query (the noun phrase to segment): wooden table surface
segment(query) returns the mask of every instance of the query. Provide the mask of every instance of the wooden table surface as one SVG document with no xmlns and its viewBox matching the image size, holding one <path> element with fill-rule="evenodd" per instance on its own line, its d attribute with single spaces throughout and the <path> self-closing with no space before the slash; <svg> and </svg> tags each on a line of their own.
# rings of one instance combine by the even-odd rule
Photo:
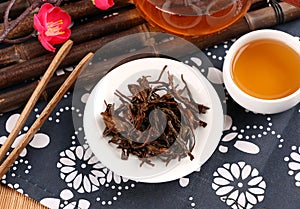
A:
<svg viewBox="0 0 300 209">
<path fill-rule="evenodd" d="M 0 208 L 3 209 L 46 209 L 48 208 L 40 204 L 36 201 L 12 189 L 2 184 L 0 184 Z"/>
</svg>

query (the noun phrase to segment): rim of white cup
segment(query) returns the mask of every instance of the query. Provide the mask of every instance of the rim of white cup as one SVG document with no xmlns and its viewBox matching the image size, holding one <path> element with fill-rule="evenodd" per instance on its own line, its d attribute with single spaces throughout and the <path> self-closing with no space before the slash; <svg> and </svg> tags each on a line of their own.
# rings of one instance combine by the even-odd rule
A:
<svg viewBox="0 0 300 209">
<path fill-rule="evenodd" d="M 263 29 L 261 30 L 253 31 L 246 34 L 237 39 L 233 44 L 228 51 L 224 61 L 223 67 L 223 71 L 224 83 L 226 88 L 228 92 L 235 101 L 242 106 L 252 111 L 259 113 L 276 113 L 284 111 L 294 106 L 299 103 L 300 97 L 300 88 L 291 94 L 287 95 L 287 96 L 275 99 L 263 99 L 252 96 L 241 90 L 233 80 L 232 75 L 232 62 L 234 61 L 236 53 L 244 46 L 249 43 L 256 40 L 262 40 L 267 39 L 276 40 L 285 44 L 291 48 L 295 51 L 300 55 L 300 45 L 299 38 L 293 36 L 285 32 L 271 29 Z M 264 104 L 270 105 L 281 104 L 294 99 L 295 104 L 291 104 L 289 108 L 283 108 L 280 110 L 272 111 L 272 105 L 269 111 L 260 111 L 258 107 L 254 109 L 248 107 L 252 105 L 247 103 L 250 101 L 257 105 Z M 247 99 L 247 102 L 243 101 Z"/>
</svg>

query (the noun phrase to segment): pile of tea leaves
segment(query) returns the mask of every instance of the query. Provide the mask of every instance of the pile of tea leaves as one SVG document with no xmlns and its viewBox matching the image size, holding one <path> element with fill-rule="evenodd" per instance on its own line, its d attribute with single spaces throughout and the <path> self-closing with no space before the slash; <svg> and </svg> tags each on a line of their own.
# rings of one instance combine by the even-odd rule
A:
<svg viewBox="0 0 300 209">
<path fill-rule="evenodd" d="M 207 123 L 200 119 L 200 115 L 205 113 L 209 108 L 202 104 L 196 103 L 193 98 L 185 80 L 181 74 L 181 81 L 185 84 L 183 88 L 179 89 L 178 85 L 174 83 L 174 76 L 166 71 L 166 65 L 161 72 L 157 80 L 153 81 L 148 80 L 150 76 L 143 76 L 137 80 L 137 84 L 129 84 L 128 88 L 131 95 L 127 96 L 116 90 L 115 94 L 122 103 L 116 108 L 114 104 L 109 104 L 105 101 L 106 108 L 104 112 L 101 112 L 105 126 L 103 136 L 110 136 L 109 143 L 115 144 L 117 148 L 122 150 L 121 159 L 127 160 L 130 154 L 138 157 L 141 161 L 141 166 L 145 163 L 155 166 L 152 161 L 153 157 L 157 158 L 168 164 L 171 160 L 176 159 L 180 160 L 188 156 L 192 160 L 195 158 L 192 154 L 195 144 L 195 136 L 194 131 L 198 126 L 206 127 Z M 167 73 L 168 82 L 164 82 L 161 78 L 164 73 Z"/>
</svg>

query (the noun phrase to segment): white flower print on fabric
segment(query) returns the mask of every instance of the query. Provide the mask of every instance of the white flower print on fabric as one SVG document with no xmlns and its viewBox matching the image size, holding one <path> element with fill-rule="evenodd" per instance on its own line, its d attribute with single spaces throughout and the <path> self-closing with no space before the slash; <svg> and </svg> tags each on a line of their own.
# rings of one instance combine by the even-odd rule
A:
<svg viewBox="0 0 300 209">
<path fill-rule="evenodd" d="M 33 138 L 29 144 L 32 147 L 39 149 L 47 147 L 50 142 L 50 138 L 47 134 L 41 133 L 36 133 Z M 13 130 L 14 127 L 20 116 L 20 114 L 12 114 L 7 120 L 5 126 L 6 131 L 9 133 Z M 18 136 L 14 142 L 11 147 L 14 148 L 16 147 L 24 136 L 24 134 L 22 134 Z M 7 137 L 8 136 L 0 136 L 0 144 L 2 144 L 6 141 Z M 20 155 L 22 157 L 26 156 L 27 152 L 27 150 L 28 149 L 24 148 Z M 23 129 L 24 131 L 28 131 L 28 127 L 25 126 Z"/>
<path fill-rule="evenodd" d="M 183 187 L 183 188 L 188 186 L 189 184 L 189 178 L 185 178 L 187 177 L 183 178 L 180 178 L 179 181 L 180 186 Z"/>
<path fill-rule="evenodd" d="M 128 180 L 129 179 L 120 176 L 114 173 L 110 170 L 106 168 L 103 169 L 103 170 L 106 174 L 106 183 L 108 183 L 112 182 L 112 179 L 115 183 L 120 184 L 122 182 L 127 182 Z"/>
<path fill-rule="evenodd" d="M 300 187 L 300 147 L 294 146 L 291 147 L 292 151 L 289 157 L 285 157 L 284 160 L 284 161 L 288 162 L 288 166 L 290 170 L 289 170 L 288 174 L 291 176 L 294 176 L 295 181 L 295 185 L 298 187 Z"/>
<path fill-rule="evenodd" d="M 260 152 L 260 148 L 257 145 L 250 141 L 241 140 L 242 138 L 240 132 L 241 132 L 245 131 L 243 130 L 238 131 L 236 127 L 232 127 L 233 122 L 231 116 L 227 115 L 225 115 L 224 122 L 224 131 L 227 131 L 223 136 L 221 140 L 224 144 L 221 144 L 218 149 L 219 149 L 219 151 L 223 153 L 227 153 L 228 152 L 228 148 L 229 147 L 225 146 L 225 143 L 231 142 L 232 140 L 237 139 L 234 144 L 233 146 L 237 149 L 243 152 L 250 154 L 257 154 Z M 260 137 L 263 135 L 259 135 Z"/>
<path fill-rule="evenodd" d="M 222 84 L 224 83 L 223 79 L 223 75 L 221 70 L 215 67 L 208 67 L 207 69 L 203 68 L 201 68 L 202 64 L 203 61 L 200 58 L 196 57 L 191 57 L 190 60 L 194 63 L 190 63 L 191 66 L 196 70 L 200 70 L 200 72 L 205 73 L 203 72 L 207 71 L 207 75 L 206 76 L 209 81 L 215 84 Z M 189 61 L 186 61 L 186 63 L 189 63 Z M 193 65 L 196 64 L 197 66 Z"/>
<path fill-rule="evenodd" d="M 213 83 L 218 84 L 222 84 L 224 83 L 223 78 L 223 76 L 222 71 L 214 67 L 209 67 L 208 70 L 207 79 Z"/>
<path fill-rule="evenodd" d="M 224 202 L 229 206 L 234 209 L 243 209 L 245 208 L 250 209 L 258 203 L 263 201 L 266 188 L 266 183 L 263 178 L 263 177 L 259 175 L 259 171 L 255 168 L 253 168 L 249 165 L 244 162 L 239 162 L 237 163 L 233 163 L 231 164 L 227 163 L 220 167 L 215 171 L 213 175 L 214 177 L 212 185 L 213 189 L 223 202 Z"/>
<path fill-rule="evenodd" d="M 78 201 L 74 201 L 70 200 L 74 197 L 74 195 L 71 190 L 65 189 L 60 193 L 60 199 L 58 198 L 54 198 L 46 197 L 41 200 L 40 203 L 50 208 L 51 209 L 79 209 L 77 208 L 84 209 L 89 209 L 91 204 L 90 203 L 88 200 L 84 199 L 79 199 Z"/>
<path fill-rule="evenodd" d="M 183 177 L 179 179 L 179 185 L 184 188 L 188 186 L 190 182 L 190 181 L 189 177 Z M 195 171 L 196 172 L 200 172 L 201 168 L 202 167 L 198 167 Z"/>
<path fill-rule="evenodd" d="M 216 61 L 214 62 L 219 62 L 221 65 L 227 53 L 227 49 L 229 49 L 233 41 L 234 43 L 235 39 L 230 40 L 232 41 L 226 41 L 221 44 L 215 45 L 211 47 L 205 49 L 204 52 L 207 56 L 210 59 Z M 221 47 L 221 51 L 220 49 Z"/>
<path fill-rule="evenodd" d="M 190 58 L 197 66 L 201 66 L 202 64 L 202 60 L 200 58 L 196 57 L 192 57 Z"/>
<path fill-rule="evenodd" d="M 57 164 L 57 166 L 60 170 L 60 175 L 62 179 L 66 182 L 68 186 L 74 189 L 79 193 L 90 193 L 99 190 L 100 186 L 109 183 L 110 183 L 113 179 L 115 183 L 120 184 L 123 180 L 123 182 L 127 182 L 128 180 L 117 175 L 112 172 L 108 169 L 101 163 L 97 159 L 92 153 L 92 151 L 88 147 L 84 145 L 86 147 L 80 146 L 74 146 L 60 153 L 61 158 Z"/>
<path fill-rule="evenodd" d="M 28 194 L 24 193 L 24 191 L 21 187 L 20 189 L 20 184 L 18 183 L 13 183 L 15 184 L 9 183 L 5 185 L 7 185 L 7 186 L 19 192 L 20 193 L 26 195 L 24 196 L 28 196 Z M 3 177 L 3 179 L 5 178 L 7 177 Z"/>
</svg>

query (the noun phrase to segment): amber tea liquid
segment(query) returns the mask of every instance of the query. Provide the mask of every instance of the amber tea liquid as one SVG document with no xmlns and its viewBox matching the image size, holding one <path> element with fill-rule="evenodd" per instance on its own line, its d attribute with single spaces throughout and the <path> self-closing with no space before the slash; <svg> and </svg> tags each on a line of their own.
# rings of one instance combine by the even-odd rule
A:
<svg viewBox="0 0 300 209">
<path fill-rule="evenodd" d="M 185 0 L 134 0 L 137 8 L 140 10 L 145 19 L 146 19 L 155 26 L 158 26 L 163 29 L 172 33 L 189 36 L 194 36 L 208 34 L 218 31 L 230 25 L 246 13 L 250 5 L 251 1 L 247 0 L 222 0 L 216 1 L 206 0 L 192 1 L 188 6 Z"/>
<path fill-rule="evenodd" d="M 300 57 L 298 53 L 284 43 L 270 39 L 263 40 L 257 40 L 249 43 L 239 50 L 234 59 L 233 63 L 232 74 L 234 82 L 246 93 L 257 98 L 264 99 L 277 99 L 282 98 L 291 94 L 298 90 L 300 87 Z"/>
</svg>

